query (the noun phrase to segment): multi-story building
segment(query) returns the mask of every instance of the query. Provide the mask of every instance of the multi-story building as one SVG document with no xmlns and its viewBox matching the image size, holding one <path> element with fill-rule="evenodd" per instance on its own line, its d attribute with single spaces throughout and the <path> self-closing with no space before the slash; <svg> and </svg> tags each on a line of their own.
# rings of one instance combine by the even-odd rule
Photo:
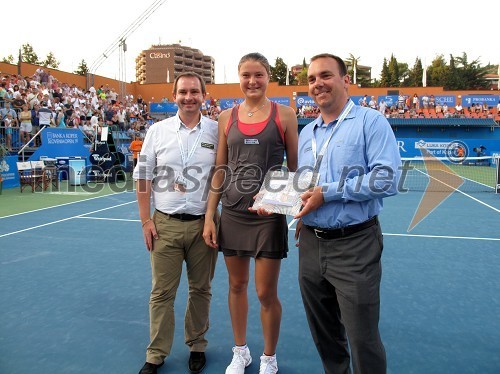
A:
<svg viewBox="0 0 500 374">
<path fill-rule="evenodd" d="M 215 83 L 214 60 L 211 56 L 205 56 L 200 50 L 175 44 L 168 45 L 153 45 L 147 50 L 142 51 L 136 58 L 136 80 L 141 84 L 164 83 L 172 82 L 180 73 L 188 71 L 193 71 L 201 75 L 207 84 L 211 84 Z"/>
</svg>

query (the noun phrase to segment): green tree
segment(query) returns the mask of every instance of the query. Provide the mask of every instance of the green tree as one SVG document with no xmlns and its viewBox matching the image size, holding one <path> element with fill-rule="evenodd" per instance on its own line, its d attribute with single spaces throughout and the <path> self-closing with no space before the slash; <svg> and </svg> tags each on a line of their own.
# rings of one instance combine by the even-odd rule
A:
<svg viewBox="0 0 500 374">
<path fill-rule="evenodd" d="M 390 87 L 390 74 L 388 65 L 387 60 L 388 59 L 384 58 L 383 63 L 381 74 L 380 83 L 379 83 L 381 87 Z"/>
<path fill-rule="evenodd" d="M 21 50 L 22 61 L 28 63 L 38 65 L 40 64 L 40 62 L 37 55 L 32 46 L 28 43 L 22 45 Z"/>
<path fill-rule="evenodd" d="M 370 80 L 366 73 L 364 74 L 360 74 L 360 72 L 358 70 L 357 77 L 357 84 L 362 87 L 375 87 L 374 83 L 372 83 L 371 78 Z M 351 83 L 353 83 L 352 81 Z"/>
<path fill-rule="evenodd" d="M 462 90 L 489 89 L 492 83 L 485 78 L 486 74 L 497 74 L 498 70 L 498 65 L 491 65 L 481 66 L 478 59 L 470 62 L 465 52 L 459 57 L 450 56 L 449 65 L 442 55 L 437 55 L 429 66 L 426 67 L 426 85 L 431 87 L 440 86 L 447 90 Z M 410 70 L 406 63 L 399 63 L 393 54 L 388 62 L 385 57 L 380 75 L 380 81 L 373 79 L 372 86 L 378 87 L 418 87 L 423 86 L 423 68 L 422 61 L 417 57 L 414 65 Z M 360 81 L 358 73 L 358 82 Z"/>
<path fill-rule="evenodd" d="M 60 63 L 55 57 L 52 52 L 49 52 L 46 57 L 46 59 L 40 64 L 45 67 L 53 68 L 57 69 L 59 67 Z"/>
<path fill-rule="evenodd" d="M 423 71 L 422 64 L 421 60 L 417 57 L 414 65 L 413 68 L 408 70 L 408 74 L 406 78 L 406 79 L 403 80 L 403 86 L 406 87 L 420 87 L 424 84 L 422 84 Z"/>
<path fill-rule="evenodd" d="M 14 63 L 14 58 L 11 54 L 6 57 L 3 57 L 2 62 L 12 64 Z"/>
<path fill-rule="evenodd" d="M 388 66 L 389 74 L 389 87 L 399 87 L 400 85 L 400 81 L 399 66 L 397 60 L 394 55 L 391 55 Z"/>
<path fill-rule="evenodd" d="M 302 69 L 297 75 L 295 79 L 298 85 L 308 85 L 307 73 L 307 69 L 308 68 L 304 67 Z"/>
<path fill-rule="evenodd" d="M 464 52 L 461 57 L 457 57 L 453 60 L 457 67 L 458 73 L 456 79 L 451 81 L 451 83 L 459 88 L 449 88 L 445 86 L 446 89 L 489 89 L 490 83 L 484 78 L 490 69 L 490 65 L 482 67 L 477 59 L 469 63 L 468 61 L 467 54 Z"/>
<path fill-rule="evenodd" d="M 307 69 L 308 66 L 307 66 L 305 57 L 303 58 L 302 67 Z"/>
<path fill-rule="evenodd" d="M 443 55 L 437 55 L 430 65 L 427 70 L 427 86 L 445 86 L 448 67 L 445 60 Z"/>
<path fill-rule="evenodd" d="M 77 75 L 85 76 L 89 71 L 89 69 L 84 59 L 82 59 L 77 68 L 74 72 L 74 74 L 79 74 Z"/>
<path fill-rule="evenodd" d="M 286 76 L 288 72 L 287 70 L 288 70 L 287 66 L 281 57 L 277 57 L 275 63 L 275 67 L 271 66 L 271 74 L 270 81 L 273 82 L 278 82 L 279 85 L 285 85 L 286 83 Z"/>
<path fill-rule="evenodd" d="M 424 72 L 422 63 L 421 59 L 417 57 L 413 70 L 414 81 L 415 83 L 415 87 L 422 87 L 423 85 L 423 74 Z"/>
<path fill-rule="evenodd" d="M 445 82 L 444 86 L 446 89 L 455 90 L 462 89 L 466 86 L 466 82 L 461 81 L 461 72 L 457 69 L 453 55 L 450 55 L 450 61 L 445 77 Z"/>
<path fill-rule="evenodd" d="M 409 76 L 409 71 L 408 64 L 406 63 L 402 63 L 398 62 L 399 82 L 399 86 L 403 86 L 404 82 L 408 80 Z"/>
</svg>

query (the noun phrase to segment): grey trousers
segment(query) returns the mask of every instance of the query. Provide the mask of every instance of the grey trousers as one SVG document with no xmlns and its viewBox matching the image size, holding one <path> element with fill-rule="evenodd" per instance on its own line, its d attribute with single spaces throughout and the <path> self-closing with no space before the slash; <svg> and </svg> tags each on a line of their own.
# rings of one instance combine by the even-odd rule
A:
<svg viewBox="0 0 500 374">
<path fill-rule="evenodd" d="M 152 278 L 152 287 L 149 305 L 150 313 L 150 343 L 147 349 L 146 361 L 155 364 L 160 364 L 170 353 L 173 341 L 175 325 L 174 312 L 174 303 L 181 276 L 184 260 L 186 263 L 189 292 L 184 321 L 185 341 L 191 351 L 204 352 L 207 344 L 205 335 L 209 328 L 209 312 L 211 297 L 211 282 L 213 278 L 218 253 L 217 249 L 211 248 L 206 245 L 202 237 L 204 219 L 192 221 L 181 221 L 167 216 L 156 211 L 153 217 L 159 237 L 153 244 L 154 249 L 151 253 Z"/>
<path fill-rule="evenodd" d="M 299 251 L 299 284 L 310 330 L 323 364 L 325 373 L 339 374 L 350 373 L 350 356 L 352 353 L 352 366 L 355 374 L 386 374 L 386 359 L 385 350 L 378 330 L 380 302 L 379 292 L 381 277 L 381 265 L 380 261 L 383 247 L 383 240 L 379 223 L 343 238 L 327 240 L 317 238 L 314 231 L 304 226 L 300 232 Z"/>
</svg>

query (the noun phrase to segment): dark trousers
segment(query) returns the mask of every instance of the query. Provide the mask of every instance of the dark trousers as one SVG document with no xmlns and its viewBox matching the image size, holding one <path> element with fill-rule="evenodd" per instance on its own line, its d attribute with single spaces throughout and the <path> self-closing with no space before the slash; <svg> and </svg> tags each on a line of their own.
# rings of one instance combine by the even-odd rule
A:
<svg viewBox="0 0 500 374">
<path fill-rule="evenodd" d="M 383 247 L 383 241 L 379 223 L 346 237 L 328 240 L 319 239 L 312 230 L 303 226 L 300 233 L 299 256 L 299 283 L 310 330 L 323 364 L 325 373 L 339 374 L 350 373 L 350 357 L 352 353 L 352 366 L 356 374 L 368 373 L 373 374 L 386 373 L 386 359 L 385 350 L 378 330 L 380 302 L 379 292 L 381 277 L 381 265 L 380 261 Z"/>
</svg>

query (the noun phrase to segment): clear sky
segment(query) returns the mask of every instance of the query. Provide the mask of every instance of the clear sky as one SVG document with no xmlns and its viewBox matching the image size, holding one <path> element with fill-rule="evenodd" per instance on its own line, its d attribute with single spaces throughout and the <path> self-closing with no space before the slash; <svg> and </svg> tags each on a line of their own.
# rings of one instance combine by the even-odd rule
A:
<svg viewBox="0 0 500 374">
<path fill-rule="evenodd" d="M 449 62 L 449 55 L 460 56 L 465 52 L 469 61 L 479 59 L 482 65 L 500 63 L 500 51 L 498 47 L 498 17 L 500 10 L 500 0 L 483 0 L 461 6 L 455 1 L 431 1 L 427 0 L 382 2 L 361 0 L 350 2 L 339 2 L 332 0 L 256 0 L 244 1 L 233 0 L 189 1 L 167 0 L 154 13 L 127 38 L 127 51 L 125 57 L 127 81 L 135 81 L 135 57 L 153 44 L 169 44 L 179 42 L 215 58 L 215 83 L 237 83 L 237 66 L 240 56 L 250 52 L 262 52 L 273 66 L 277 57 L 282 57 L 289 66 L 306 62 L 315 54 L 327 52 L 346 58 L 351 54 L 360 58 L 358 64 L 372 66 L 372 78 L 379 78 L 384 57 L 388 59 L 393 53 L 399 62 L 406 62 L 412 68 L 418 56 L 426 66 L 438 55 L 442 53 Z M 2 41 L 0 45 L 0 59 L 12 54 L 17 62 L 18 51 L 22 44 L 30 43 L 40 59 L 44 59 L 50 50 L 60 62 L 59 69 L 73 72 L 83 58 L 89 66 L 123 34 L 154 1 L 111 0 L 88 0 L 82 1 L 52 0 L 44 1 L 24 0 L 17 9 L 13 5 L 2 8 Z M 119 78 L 118 49 L 97 69 L 96 74 L 114 78 Z"/>
</svg>

